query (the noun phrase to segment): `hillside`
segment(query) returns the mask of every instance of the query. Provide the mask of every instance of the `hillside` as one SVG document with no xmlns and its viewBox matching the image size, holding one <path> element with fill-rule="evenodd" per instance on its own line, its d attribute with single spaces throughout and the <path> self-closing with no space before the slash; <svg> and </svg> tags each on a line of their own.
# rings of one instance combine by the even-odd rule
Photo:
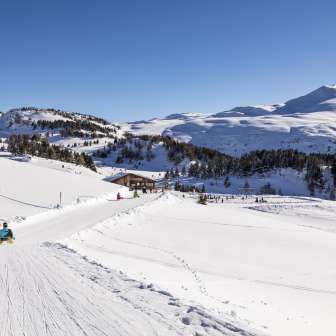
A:
<svg viewBox="0 0 336 336">
<path fill-rule="evenodd" d="M 88 335 L 96 336 L 107 335 L 157 335 L 186 336 L 199 334 L 213 336 L 222 335 L 239 336 L 254 336 L 263 334 L 243 320 L 226 313 L 220 314 L 205 307 L 201 303 L 172 294 L 161 283 L 154 284 L 129 276 L 116 265 L 112 267 L 95 261 L 89 256 L 66 247 L 62 241 L 75 234 L 91 228 L 116 216 L 122 216 L 148 203 L 154 202 L 160 196 L 156 194 L 142 195 L 137 199 L 128 198 L 128 189 L 99 180 L 98 174 L 78 166 L 67 164 L 63 167 L 59 162 L 34 158 L 30 161 L 23 161 L 21 156 L 17 158 L 2 156 L 0 162 L 2 177 L 0 201 L 1 221 L 7 221 L 14 232 L 16 238 L 13 246 L 5 242 L 1 245 L 0 272 L 0 294 L 1 298 L 0 313 L 1 335 L 53 335 L 57 336 Z M 59 191 L 62 191 L 63 198 L 62 207 L 53 208 L 59 201 Z M 116 194 L 119 190 L 126 198 L 121 201 L 116 201 Z M 103 247 L 96 249 L 97 253 L 105 251 Z M 114 245 L 112 238 L 109 245 Z"/>
<path fill-rule="evenodd" d="M 63 137 L 74 136 L 82 138 L 89 136 L 94 138 L 109 137 L 113 138 L 118 132 L 119 126 L 112 124 L 101 118 L 96 117 L 92 115 L 88 115 L 72 112 L 66 112 L 61 110 L 30 107 L 23 107 L 21 108 L 13 109 L 0 115 L 0 137 L 7 137 L 14 133 L 17 134 L 29 134 L 50 132 L 49 136 L 55 139 Z"/>
<path fill-rule="evenodd" d="M 331 256 L 336 250 L 334 217 L 336 213 L 335 203 L 307 198 L 265 197 L 266 203 L 256 204 L 253 197 L 243 200 L 237 197 L 217 203 L 210 201 L 206 206 L 197 204 L 194 198 L 187 195 L 183 198 L 170 193 L 151 203 L 119 216 L 111 218 L 89 229 L 81 231 L 61 242 L 69 248 L 109 267 L 116 267 L 132 277 L 144 282 L 156 284 L 152 288 L 161 288 L 184 301 L 194 300 L 225 319 L 229 313 L 231 318 L 249 322 L 250 326 L 262 330 L 268 335 L 278 336 L 289 335 L 327 335 L 332 328 L 335 303 L 335 274 L 329 271 L 334 266 Z M 202 324 L 199 309 L 193 308 L 178 316 L 195 329 Z M 205 335 L 213 330 L 215 324 L 203 321 L 204 329 L 192 335 Z M 171 299 L 172 304 L 181 305 L 180 300 Z M 219 335 L 229 335 L 221 329 L 217 329 Z M 235 335 L 241 335 L 237 328 Z"/>
<path fill-rule="evenodd" d="M 168 136 L 133 135 L 99 118 L 49 109 L 22 108 L 7 112 L 0 117 L 1 137 L 0 167 L 1 173 L 0 197 L 1 221 L 7 221 L 15 234 L 14 245 L 2 243 L 0 265 L 0 322 L 3 335 L 91 335 L 252 336 L 312 335 L 327 334 L 332 330 L 336 288 L 332 257 L 335 253 L 335 202 L 319 199 L 324 198 L 336 199 L 336 162 L 334 154 L 306 153 L 288 149 L 252 151 L 238 156 L 180 141 Z M 243 108 L 207 117 L 194 114 L 170 115 L 164 123 L 171 126 L 178 119 L 181 126 L 199 120 L 234 118 L 299 117 L 300 113 L 285 114 L 282 104 Z M 106 177 L 125 170 L 137 172 L 158 180 L 158 186 L 169 185 L 177 190 L 143 194 L 137 199 L 127 188 L 104 181 Z M 205 204 L 199 204 L 197 191 L 204 193 L 204 188 L 208 193 Z M 334 112 L 307 112 L 304 116 Z M 122 200 L 115 200 L 118 192 L 124 196 Z M 187 138 L 182 132 L 179 139 Z"/>
<path fill-rule="evenodd" d="M 171 136 L 181 141 L 191 142 L 197 145 L 215 149 L 225 153 L 237 156 L 252 150 L 265 149 L 296 149 L 308 153 L 314 152 L 333 153 L 336 149 L 336 86 L 323 86 L 301 97 L 290 100 L 283 104 L 237 107 L 230 110 L 210 115 L 194 114 L 175 114 L 161 119 L 157 118 L 147 121 L 132 122 L 123 124 L 123 128 L 134 134 L 159 134 Z"/>
<path fill-rule="evenodd" d="M 26 162 L 21 160 L 21 158 L 12 158 L 2 153 L 0 157 L 1 180 L 0 193 L 0 206 L 1 210 L 0 219 L 5 220 L 19 222 L 30 216 L 38 214 L 43 212 L 50 211 L 60 205 L 64 207 L 92 201 L 100 197 L 115 199 L 118 191 L 122 192 L 126 197 L 129 189 L 101 181 L 101 177 L 88 169 L 70 164 L 63 164 L 57 161 L 34 158 Z"/>
<path fill-rule="evenodd" d="M 0 201 L 2 220 L 9 221 L 16 237 L 13 247 L 4 243 L 1 247 L 0 274 L 0 292 L 2 299 L 0 319 L 4 335 L 34 334 L 43 335 L 166 335 L 250 336 L 303 334 L 307 336 L 327 333 L 332 327 L 332 314 L 335 303 L 335 284 L 330 255 L 335 254 L 335 203 L 312 198 L 294 197 L 264 196 L 264 203 L 255 203 L 254 197 L 245 198 L 220 196 L 218 203 L 212 194 L 206 206 L 197 204 L 195 195 L 170 192 L 142 195 L 138 198 L 115 201 L 116 192 L 121 191 L 126 197 L 127 189 L 100 181 L 98 174 L 79 166 L 37 158 L 28 161 L 2 156 L 0 160 L 1 171 L 3 176 Z M 56 209 L 52 208 L 58 202 L 59 190 L 64 192 L 64 208 Z"/>
<path fill-rule="evenodd" d="M 106 144 L 122 137 L 123 131 L 120 130 L 120 126 L 110 123 L 99 117 L 49 108 L 21 107 L 23 108 L 13 109 L 0 115 L 0 141 L 2 144 L 1 149 L 10 151 L 14 154 L 28 154 L 70 163 L 75 163 L 96 170 L 91 158 L 90 153 Z"/>
<path fill-rule="evenodd" d="M 240 193 L 247 182 L 255 194 L 269 185 L 268 192 L 290 195 L 311 195 L 334 199 L 335 176 L 336 170 L 332 168 L 336 163 L 333 153 L 336 148 L 336 86 L 324 86 L 306 95 L 280 104 L 235 107 L 231 110 L 211 115 L 204 115 L 197 113 L 173 114 L 161 119 L 117 125 L 98 117 L 53 109 L 26 107 L 11 110 L 0 115 L 0 138 L 2 138 L 2 149 L 20 155 L 26 154 L 83 166 L 99 172 L 102 178 L 125 170 L 147 172 L 161 180 L 161 185 L 165 184 L 168 170 L 169 183 L 173 184 L 177 181 L 185 185 L 206 186 L 207 191 L 223 193 Z"/>
</svg>

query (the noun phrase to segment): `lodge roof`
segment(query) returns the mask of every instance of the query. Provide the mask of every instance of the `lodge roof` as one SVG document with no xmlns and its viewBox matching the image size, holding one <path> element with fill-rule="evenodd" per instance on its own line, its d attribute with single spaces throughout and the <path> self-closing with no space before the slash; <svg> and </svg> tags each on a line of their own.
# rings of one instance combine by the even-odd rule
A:
<svg viewBox="0 0 336 336">
<path fill-rule="evenodd" d="M 119 179 L 120 178 L 130 175 L 137 176 L 135 177 L 140 177 L 144 179 L 150 180 L 150 181 L 154 182 L 156 181 L 152 178 L 139 174 L 131 172 L 121 172 L 117 174 L 109 177 L 107 177 L 103 180 L 110 182 L 112 182 Z"/>
</svg>

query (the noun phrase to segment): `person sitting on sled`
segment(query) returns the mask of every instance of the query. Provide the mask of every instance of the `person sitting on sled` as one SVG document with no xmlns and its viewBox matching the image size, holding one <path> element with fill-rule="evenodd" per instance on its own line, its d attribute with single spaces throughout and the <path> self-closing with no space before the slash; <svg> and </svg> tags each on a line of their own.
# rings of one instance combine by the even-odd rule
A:
<svg viewBox="0 0 336 336">
<path fill-rule="evenodd" d="M 3 224 L 3 227 L 0 231 L 0 239 L 1 241 L 6 240 L 10 240 L 14 239 L 12 230 L 8 228 L 8 225 L 5 221 Z"/>
</svg>

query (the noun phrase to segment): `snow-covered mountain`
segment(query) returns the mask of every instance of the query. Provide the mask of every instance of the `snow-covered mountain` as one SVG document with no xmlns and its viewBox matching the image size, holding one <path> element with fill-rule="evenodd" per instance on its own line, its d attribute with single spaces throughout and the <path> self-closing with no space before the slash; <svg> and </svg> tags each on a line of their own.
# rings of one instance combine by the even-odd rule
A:
<svg viewBox="0 0 336 336">
<path fill-rule="evenodd" d="M 291 148 L 306 152 L 334 152 L 336 148 L 336 85 L 323 86 L 301 97 L 289 100 L 283 104 L 264 105 L 236 107 L 230 110 L 209 115 L 186 113 L 188 114 L 175 114 L 161 119 L 157 118 L 148 121 L 132 122 L 123 125 L 124 129 L 135 134 L 157 134 L 168 135 L 180 140 L 215 149 L 233 155 L 237 155 L 258 149 Z"/>
<path fill-rule="evenodd" d="M 121 129 L 99 118 L 49 109 L 22 108 L 10 111 L 0 116 L 0 140 L 4 151 L 0 153 L 1 184 L 0 189 L 1 222 L 7 221 L 16 238 L 13 245 L 2 242 L 0 263 L 1 335 L 97 335 L 238 336 L 329 335 L 333 329 L 333 313 L 336 307 L 334 260 L 329 257 L 336 254 L 335 202 L 303 196 L 310 193 L 325 198 L 334 191 L 333 170 L 324 155 L 307 157 L 301 153 L 291 153 L 289 162 L 285 151 L 275 157 L 258 155 L 237 159 L 211 150 L 173 141 L 167 137 L 141 137 L 121 136 L 128 126 Z M 211 132 L 214 143 L 232 128 L 231 140 L 237 131 L 237 144 L 251 127 L 265 130 L 261 135 L 265 141 L 255 143 L 260 148 L 276 146 L 281 134 L 286 134 L 286 123 L 309 126 L 319 134 L 309 134 L 306 139 L 322 139 L 327 126 L 331 127 L 335 112 L 332 108 L 332 96 L 320 89 L 307 98 L 297 98 L 305 112 L 285 112 L 294 109 L 293 103 L 238 108 L 215 115 L 185 114 L 136 123 L 139 132 L 171 134 L 186 141 L 208 138 Z M 101 180 L 130 168 L 167 185 L 206 185 L 206 190 L 220 194 L 209 194 L 206 204 L 198 204 L 196 194 L 192 192 L 173 192 L 139 193 L 138 198 L 127 188 Z M 304 100 L 311 100 L 313 106 L 329 106 L 327 111 L 310 111 Z M 93 157 L 98 169 L 85 168 L 87 157 Z M 296 196 L 270 196 L 272 189 L 276 193 Z M 84 151 L 90 156 L 73 155 Z M 256 138 L 251 135 L 250 149 Z M 218 126 L 217 140 L 213 127 Z M 162 172 L 173 167 L 175 171 Z M 254 195 L 237 195 L 246 192 Z M 323 96 L 318 104 L 317 96 Z M 117 201 L 117 193 L 123 198 Z"/>
<path fill-rule="evenodd" d="M 244 153 L 259 149 L 296 149 L 308 153 L 334 153 L 336 149 L 336 86 L 324 86 L 306 95 L 281 104 L 236 107 L 228 111 L 206 115 L 195 113 L 172 114 L 162 119 L 157 118 L 120 125 L 116 125 L 94 116 L 66 112 L 54 109 L 45 109 L 28 107 L 10 110 L 0 116 L 0 129 L 1 149 L 17 154 L 26 154 L 81 165 L 92 170 L 103 169 L 102 173 L 108 175 L 123 169 L 146 171 L 157 174 L 162 178 L 166 172 L 179 170 L 186 179 L 185 184 L 206 184 L 206 191 L 224 192 L 223 182 L 227 174 L 232 178 L 230 189 L 225 188 L 226 192 L 237 193 L 244 183 L 243 179 L 250 178 L 251 188 L 257 191 L 270 182 L 275 190 L 288 195 L 307 195 L 312 194 L 325 198 L 331 197 L 333 184 L 329 170 L 332 161 L 325 157 L 319 164 L 321 168 L 321 181 L 317 178 L 311 181 L 306 175 L 308 157 L 304 157 L 304 166 L 285 162 L 286 153 L 278 154 L 277 159 L 265 160 L 252 153 L 238 164 L 233 157 L 228 158 L 218 153 L 204 154 L 199 146 L 218 150 L 223 153 L 239 156 Z M 155 134 L 162 134 L 197 146 L 171 143 L 169 138 L 149 136 Z M 283 185 L 283 179 L 293 180 L 297 182 Z M 49 141 L 48 147 L 38 142 L 42 139 Z M 280 169 L 293 168 L 295 173 Z M 22 134 L 30 134 L 29 142 Z M 224 179 L 217 187 L 217 178 Z M 21 134 L 7 139 L 11 134 Z M 141 139 L 136 135 L 147 135 Z M 42 136 L 32 136 L 35 132 Z M 127 132 L 135 134 L 131 137 Z M 246 159 L 250 165 L 244 164 Z M 250 177 L 256 174 L 255 178 Z"/>
<path fill-rule="evenodd" d="M 336 111 L 336 85 L 332 85 L 328 86 L 323 86 L 303 96 L 289 100 L 283 106 L 279 108 L 276 112 L 281 114 L 304 113 L 323 111 Z"/>
<path fill-rule="evenodd" d="M 25 134 L 38 133 L 51 130 L 56 134 L 62 131 L 67 133 L 76 132 L 76 136 L 115 136 L 118 132 L 119 127 L 110 123 L 103 119 L 92 115 L 88 115 L 72 112 L 66 112 L 58 109 L 46 108 L 23 107 L 10 110 L 8 112 L 0 114 L 0 136 L 5 137 L 15 133 Z"/>
</svg>

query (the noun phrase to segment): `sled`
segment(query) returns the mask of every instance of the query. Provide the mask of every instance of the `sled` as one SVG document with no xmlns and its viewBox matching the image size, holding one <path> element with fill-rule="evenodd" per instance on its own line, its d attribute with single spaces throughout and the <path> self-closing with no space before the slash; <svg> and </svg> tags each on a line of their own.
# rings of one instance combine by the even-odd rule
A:
<svg viewBox="0 0 336 336">
<path fill-rule="evenodd" d="M 7 242 L 8 244 L 12 244 L 14 243 L 14 239 L 12 238 L 0 238 L 0 245 L 4 244 L 3 243 L 3 242 Z"/>
</svg>

